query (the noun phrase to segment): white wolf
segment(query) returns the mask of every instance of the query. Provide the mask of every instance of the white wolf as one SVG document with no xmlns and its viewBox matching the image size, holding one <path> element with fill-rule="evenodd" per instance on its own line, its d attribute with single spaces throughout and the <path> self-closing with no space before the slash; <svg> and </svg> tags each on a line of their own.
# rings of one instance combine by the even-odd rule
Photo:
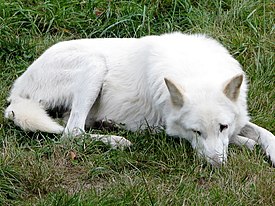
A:
<svg viewBox="0 0 275 206">
<path fill-rule="evenodd" d="M 247 86 L 245 75 L 240 65 L 220 43 L 204 35 L 189 35 L 176 32 L 159 36 L 148 36 L 138 39 L 134 38 L 86 39 L 67 41 L 56 44 L 43 53 L 15 82 L 8 99 L 10 103 L 5 112 L 5 117 L 11 119 L 24 130 L 40 131 L 78 135 L 83 132 L 85 126 L 91 126 L 95 121 L 106 120 L 124 124 L 125 128 L 133 131 L 148 127 L 164 127 L 168 135 L 187 139 L 200 156 L 205 157 L 207 161 L 214 165 L 219 165 L 225 162 L 227 158 L 228 144 L 233 143 L 251 148 L 258 142 L 275 165 L 275 139 L 273 134 L 249 121 L 246 98 Z M 54 121 L 46 112 L 57 107 L 63 107 L 69 111 L 70 115 L 65 128 Z M 109 141 L 115 146 L 127 146 L 131 143 L 123 137 L 114 136 L 106 137 L 98 136 L 103 141 Z"/>
</svg>

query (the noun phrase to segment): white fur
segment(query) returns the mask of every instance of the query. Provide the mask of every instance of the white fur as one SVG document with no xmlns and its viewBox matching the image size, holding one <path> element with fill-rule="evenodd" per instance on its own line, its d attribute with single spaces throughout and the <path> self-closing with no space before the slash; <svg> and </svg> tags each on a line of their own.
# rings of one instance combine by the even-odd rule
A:
<svg viewBox="0 0 275 206">
<path fill-rule="evenodd" d="M 30 131 L 38 131 L 38 130 L 46 132 L 58 133 L 62 133 L 64 129 L 64 128 L 57 123 L 53 121 L 52 120 L 47 114 L 45 110 L 38 103 L 28 99 L 24 99 L 19 97 L 17 99 L 13 99 L 13 103 L 9 105 L 5 112 L 5 117 L 13 120 L 16 125 L 20 126 L 23 130 Z"/>
<path fill-rule="evenodd" d="M 96 121 L 109 119 L 116 123 L 124 124 L 125 128 L 134 131 L 148 127 L 164 127 L 168 135 L 181 137 L 189 140 L 200 156 L 204 156 L 211 164 L 218 165 L 226 161 L 229 141 L 235 143 L 244 142 L 239 133 L 249 122 L 247 111 L 246 95 L 247 85 L 240 65 L 218 42 L 203 35 L 189 35 L 178 33 L 172 33 L 159 36 L 149 36 L 138 39 L 85 39 L 62 42 L 53 46 L 40 56 L 14 84 L 8 99 L 11 103 L 6 110 L 6 117 L 13 117 L 16 124 L 27 130 L 37 131 L 36 130 L 59 133 L 60 129 L 53 120 L 49 119 L 41 109 L 27 109 L 16 102 L 26 98 L 30 103 L 30 107 L 37 108 L 51 109 L 62 106 L 71 111 L 64 133 L 72 133 L 76 135 L 84 131 L 84 125 L 91 126 Z M 267 149 L 267 144 L 271 148 L 275 148 L 275 138 L 271 133 L 258 127 L 254 126 L 255 130 L 260 131 L 260 143 L 275 164 L 275 154 Z M 221 131 L 221 124 L 228 127 Z M 29 124 L 24 124 L 21 120 L 22 119 Z M 250 141 L 249 146 L 254 144 Z M 34 117 L 40 119 L 38 122 Z M 32 124 L 35 120 L 36 124 Z M 129 145 L 128 141 L 125 145 Z"/>
<path fill-rule="evenodd" d="M 125 138 L 120 136 L 110 135 L 105 135 L 91 134 L 90 136 L 92 139 L 100 141 L 106 144 L 111 146 L 111 147 L 116 149 L 117 148 L 123 149 L 131 146 L 131 142 Z"/>
</svg>

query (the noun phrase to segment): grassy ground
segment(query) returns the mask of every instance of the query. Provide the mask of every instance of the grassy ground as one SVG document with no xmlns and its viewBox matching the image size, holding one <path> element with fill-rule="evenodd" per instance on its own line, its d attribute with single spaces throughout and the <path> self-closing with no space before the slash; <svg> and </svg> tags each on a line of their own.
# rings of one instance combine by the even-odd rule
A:
<svg viewBox="0 0 275 206">
<path fill-rule="evenodd" d="M 253 121 L 275 133 L 274 116 L 275 112 L 274 57 L 274 3 L 270 0 L 227 0 L 221 1 L 213 0 L 153 0 L 110 1 L 100 0 L 73 1 L 57 0 L 39 1 L 29 0 L 6 0 L 0 2 L 0 106 L 1 110 L 0 121 L 0 205 L 157 205 L 275 205 L 275 172 L 259 148 L 251 152 L 245 148 L 229 147 L 229 163 L 220 169 L 213 169 L 195 157 L 189 145 L 184 142 L 175 141 L 164 134 L 153 135 L 148 131 L 132 133 L 123 130 L 110 132 L 100 131 L 125 136 L 135 144 L 129 151 L 112 150 L 100 143 L 83 138 L 67 141 L 60 141 L 60 137 L 42 133 L 25 133 L 4 118 L 2 114 L 6 105 L 6 98 L 13 82 L 27 67 L 37 57 L 48 47 L 56 42 L 69 39 L 95 37 L 139 37 L 144 35 L 175 31 L 181 31 L 191 33 L 199 32 L 208 34 L 221 41 L 242 64 L 250 79 L 249 110 Z"/>
</svg>

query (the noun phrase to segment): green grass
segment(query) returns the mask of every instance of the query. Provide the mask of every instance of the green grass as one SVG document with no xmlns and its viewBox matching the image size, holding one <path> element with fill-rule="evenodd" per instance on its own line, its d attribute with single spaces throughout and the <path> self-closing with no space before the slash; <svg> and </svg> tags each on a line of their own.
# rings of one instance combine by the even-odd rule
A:
<svg viewBox="0 0 275 206">
<path fill-rule="evenodd" d="M 275 205 L 275 173 L 259 147 L 252 152 L 245 148 L 229 147 L 229 162 L 222 168 L 214 169 L 197 159 L 188 143 L 175 141 L 164 134 L 151 134 L 149 130 L 132 133 L 122 130 L 110 133 L 124 136 L 134 143 L 131 149 L 123 151 L 111 149 L 98 142 L 85 138 L 81 138 L 69 141 L 61 141 L 59 136 L 41 133 L 25 133 L 12 123 L 4 119 L 2 114 L 6 105 L 6 98 L 13 82 L 46 48 L 59 41 L 80 38 L 111 37 L 137 37 L 174 31 L 181 31 L 189 33 L 205 33 L 221 41 L 240 62 L 247 74 L 250 82 L 249 99 L 249 111 L 253 121 L 275 133 L 275 126 L 274 53 L 274 3 L 270 0 L 226 0 L 222 1 L 202 0 L 153 0 L 111 1 L 99 0 L 73 1 L 57 0 L 39 1 L 29 0 L 6 0 L 0 2 L 0 106 L 1 110 L 0 121 L 0 205 L 157 205 Z M 78 156 L 71 158 L 72 153 Z M 109 133 L 106 131 L 98 131 L 102 133 Z"/>
</svg>

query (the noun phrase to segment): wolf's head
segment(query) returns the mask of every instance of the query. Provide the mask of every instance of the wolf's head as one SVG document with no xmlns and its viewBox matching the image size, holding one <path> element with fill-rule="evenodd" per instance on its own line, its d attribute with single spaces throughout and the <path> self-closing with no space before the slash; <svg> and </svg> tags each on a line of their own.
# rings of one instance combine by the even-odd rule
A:
<svg viewBox="0 0 275 206">
<path fill-rule="evenodd" d="M 243 79 L 243 75 L 238 75 L 223 84 L 223 88 L 216 89 L 206 88 L 202 88 L 195 90 L 187 91 L 178 84 L 169 79 L 165 78 L 166 85 L 170 94 L 170 102 L 169 111 L 167 111 L 166 126 L 166 131 L 168 135 L 177 136 L 188 140 L 197 152 L 199 156 L 203 156 L 210 163 L 215 166 L 219 166 L 227 160 L 227 155 L 229 140 L 236 132 L 236 127 L 238 127 L 239 110 L 236 103 L 238 100 L 240 89 Z"/>
</svg>

